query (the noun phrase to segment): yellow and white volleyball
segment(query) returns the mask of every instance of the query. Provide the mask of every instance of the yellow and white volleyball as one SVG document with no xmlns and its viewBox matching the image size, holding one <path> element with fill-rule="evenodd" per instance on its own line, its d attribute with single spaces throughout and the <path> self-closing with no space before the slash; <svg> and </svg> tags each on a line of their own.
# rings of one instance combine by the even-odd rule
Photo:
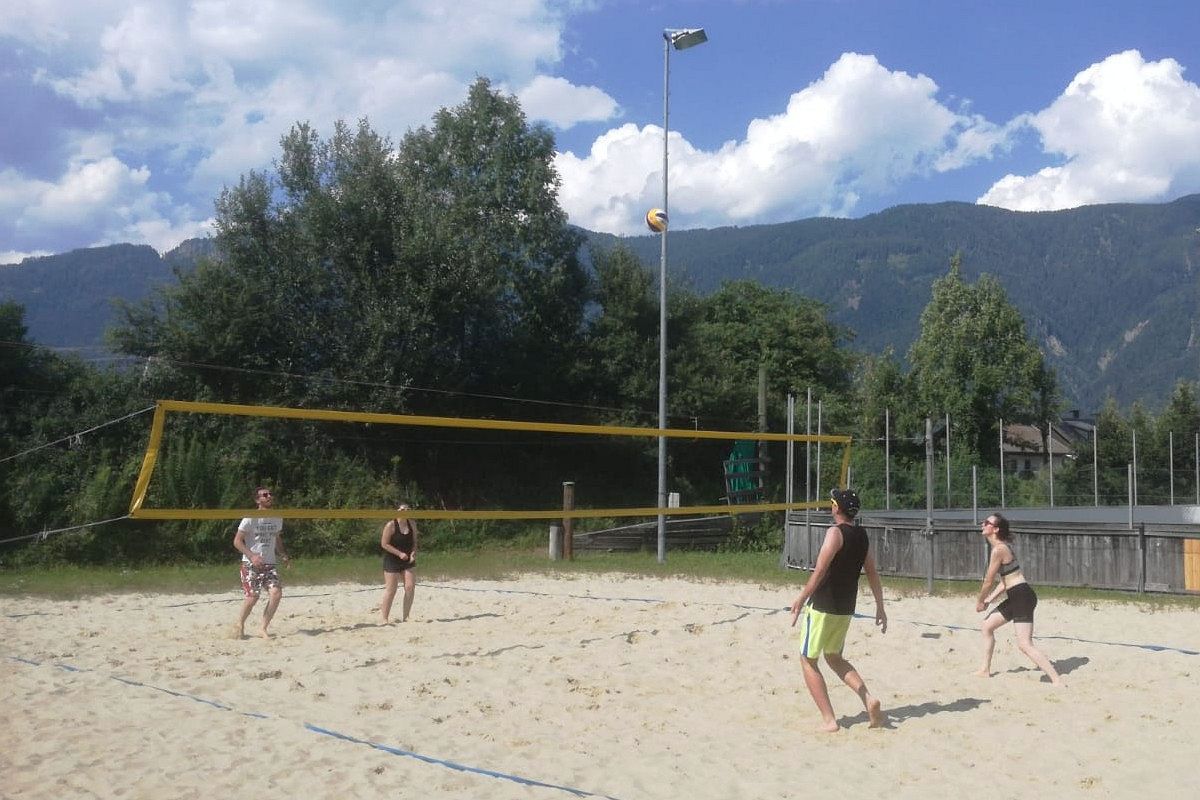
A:
<svg viewBox="0 0 1200 800">
<path fill-rule="evenodd" d="M 656 233 L 660 233 L 666 230 L 668 225 L 668 220 L 667 213 L 661 209 L 653 208 L 646 213 L 646 221 L 650 230 Z"/>
</svg>

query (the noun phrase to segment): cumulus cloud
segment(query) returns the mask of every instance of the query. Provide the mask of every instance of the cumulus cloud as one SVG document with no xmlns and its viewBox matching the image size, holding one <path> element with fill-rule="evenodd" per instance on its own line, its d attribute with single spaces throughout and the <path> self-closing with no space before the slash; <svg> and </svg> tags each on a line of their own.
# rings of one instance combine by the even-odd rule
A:
<svg viewBox="0 0 1200 800">
<path fill-rule="evenodd" d="M 179 20 L 166 6 L 134 6 L 115 24 L 105 28 L 100 37 L 100 56 L 96 64 L 76 74 L 55 78 L 44 72 L 40 77 L 60 93 L 87 107 L 99 108 L 106 102 L 144 101 L 187 90 L 189 85 L 184 73 L 187 69 L 186 49 L 180 47 L 181 34 Z"/>
<path fill-rule="evenodd" d="M 145 167 L 132 167 L 110 153 L 97 154 L 95 140 L 80 142 L 76 156 L 70 160 L 64 173 L 55 180 L 31 179 L 12 169 L 0 170 L 0 235 L 7 241 L 37 240 L 38 236 L 48 236 L 71 247 L 126 242 L 148 243 L 163 253 L 187 238 L 208 233 L 212 220 L 179 219 L 181 211 L 166 194 L 146 189 L 149 173 Z M 42 249 L 14 250 L 4 253 L 8 259 L 46 253 Z"/>
<path fill-rule="evenodd" d="M 557 77 L 536 76 L 531 83 L 515 93 L 529 120 L 545 120 L 558 129 L 567 129 L 580 122 L 606 121 L 618 114 L 619 108 L 615 100 L 596 86 L 575 86 L 565 79 Z"/>
<path fill-rule="evenodd" d="M 611 117 L 617 104 L 599 89 L 537 79 L 538 75 L 561 60 L 563 15 L 574 7 L 559 0 L 461 0 L 454 4 L 386 2 L 336 5 L 316 0 L 198 0 L 166 3 L 40 0 L 0 8 L 0 36 L 35 54 L 31 89 L 49 90 L 84 111 L 71 119 L 77 130 L 54 130 L 62 168 L 50 175 L 43 165 L 37 174 L 0 152 L 5 168 L 0 189 L 22 188 L 0 224 L 0 239 L 11 254 L 105 243 L 119 236 L 167 247 L 207 227 L 215 194 L 251 169 L 269 169 L 285 131 L 297 121 L 311 121 L 327 134 L 334 120 L 368 118 L 375 129 L 398 140 L 410 128 L 427 123 L 438 107 L 459 104 L 477 75 L 492 77 L 500 85 L 526 87 L 533 102 L 545 102 L 544 115 L 557 126 Z M 101 130 L 111 139 L 104 152 L 85 154 L 76 142 Z M 113 213 L 101 212 L 106 188 Z"/>
<path fill-rule="evenodd" d="M 563 59 L 564 16 L 591 6 L 592 0 L 461 0 L 454 4 L 398 2 L 332 3 L 322 0 L 175 0 L 151 4 L 142 0 L 38 0 L 0 5 L 0 37 L 28 75 L 5 72 L 5 91 L 26 79 L 30 110 L 42 102 L 47 114 L 27 113 L 21 124 L 39 131 L 24 138 L 22 153 L 0 151 L 0 245 L 9 256 L 126 240 L 151 243 L 161 251 L 210 228 L 213 198 L 249 170 L 269 168 L 285 132 L 297 121 L 310 121 L 327 136 L 334 120 L 368 118 L 376 130 L 398 139 L 410 128 L 425 124 L 439 107 L 459 104 L 478 74 L 514 89 L 529 118 L 565 130 L 581 123 L 614 123 L 584 151 L 559 153 L 560 201 L 575 224 L 616 233 L 640 232 L 644 210 L 661 202 L 662 128 L 620 123 L 624 111 L 607 86 L 578 85 L 551 75 Z M 794 93 L 780 113 L 750 122 L 740 138 L 703 150 L 678 131 L 670 133 L 670 211 L 676 227 L 772 222 L 812 215 L 851 215 L 915 178 L 957 170 L 1002 154 L 1018 134 L 1036 131 L 1052 159 L 1036 174 L 1006 176 L 980 200 L 1014 208 L 1054 208 L 1099 201 L 1157 199 L 1200 189 L 1200 92 L 1173 59 L 1147 63 L 1134 51 L 1115 55 L 1079 74 L 1053 106 L 1000 125 L 942 99 L 932 77 L 888 69 L 870 55 L 844 53 L 818 80 Z"/>
<path fill-rule="evenodd" d="M 1167 200 L 1200 188 L 1200 86 L 1184 79 L 1182 65 L 1170 58 L 1148 63 L 1137 50 L 1112 55 L 1078 74 L 1066 89 L 1050 106 L 1021 120 L 1040 135 L 1044 151 L 1066 161 L 1031 175 L 1006 175 L 980 197 L 978 202 L 1023 211 L 1052 210 L 1106 202 L 1143 202 Z"/>
<path fill-rule="evenodd" d="M 886 69 L 872 56 L 846 52 L 818 80 L 792 95 L 783 113 L 750 122 L 743 139 L 726 143 L 714 151 L 701 151 L 676 132 L 670 134 L 670 209 L 673 225 L 686 227 L 779 221 L 812 214 L 842 216 L 851 214 L 864 196 L 883 196 L 910 177 L 959 167 L 974 160 L 990 157 L 1007 142 L 1007 132 L 976 116 L 958 113 L 937 100 L 937 85 L 930 77 Z M 560 201 L 575 223 L 589 228 L 616 233 L 638 232 L 645 209 L 661 203 L 661 127 L 625 125 L 599 136 L 587 154 L 561 153 L 556 162 L 563 180 Z"/>
</svg>

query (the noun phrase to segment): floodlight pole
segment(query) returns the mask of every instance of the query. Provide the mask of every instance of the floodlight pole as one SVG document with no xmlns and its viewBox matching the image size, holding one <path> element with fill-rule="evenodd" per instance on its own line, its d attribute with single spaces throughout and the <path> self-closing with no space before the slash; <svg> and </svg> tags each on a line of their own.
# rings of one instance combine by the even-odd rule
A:
<svg viewBox="0 0 1200 800">
<path fill-rule="evenodd" d="M 703 43 L 707 38 L 702 28 L 692 29 L 667 29 L 663 30 L 664 50 L 663 91 L 663 130 L 662 209 L 668 220 L 660 234 L 660 285 L 659 398 L 658 419 L 660 432 L 667 429 L 667 282 L 667 233 L 669 226 L 668 185 L 669 79 L 670 52 L 673 47 L 681 50 Z M 666 561 L 666 517 L 663 510 L 667 505 L 667 445 L 665 435 L 659 435 L 658 440 L 657 559 L 660 564 Z"/>
</svg>

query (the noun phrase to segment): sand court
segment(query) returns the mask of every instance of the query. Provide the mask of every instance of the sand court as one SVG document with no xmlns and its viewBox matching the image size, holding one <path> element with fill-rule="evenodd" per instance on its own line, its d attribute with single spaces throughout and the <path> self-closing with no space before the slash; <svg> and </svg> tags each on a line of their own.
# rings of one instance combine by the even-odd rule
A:
<svg viewBox="0 0 1200 800">
<path fill-rule="evenodd" d="M 1192 610 L 1150 610 L 1136 605 L 1042 600 L 1037 617 L 1038 644 L 1064 675 L 1069 687 L 1055 690 L 1017 650 L 1010 625 L 999 631 L 992 679 L 975 678 L 980 642 L 972 598 L 888 597 L 891 626 L 884 636 L 865 618 L 853 622 L 845 652 L 886 707 L 888 726 L 872 731 L 859 701 L 825 669 L 842 732 L 817 735 L 818 715 L 803 686 L 787 609 L 795 591 L 747 584 L 600 576 L 538 578 L 421 583 L 410 622 L 383 626 L 375 618 L 381 586 L 286 587 L 270 640 L 228 638 L 241 595 L 108 595 L 70 602 L 5 598 L 0 604 L 0 794 L 6 797 L 216 797 L 265 792 L 300 797 L 415 796 L 441 798 L 790 798 L 826 791 L 929 798 L 986 790 L 1060 797 L 1184 796 L 1200 787 L 1195 742 L 1200 735 L 1200 616 Z M 869 594 L 860 599 L 859 612 L 871 610 Z"/>
</svg>

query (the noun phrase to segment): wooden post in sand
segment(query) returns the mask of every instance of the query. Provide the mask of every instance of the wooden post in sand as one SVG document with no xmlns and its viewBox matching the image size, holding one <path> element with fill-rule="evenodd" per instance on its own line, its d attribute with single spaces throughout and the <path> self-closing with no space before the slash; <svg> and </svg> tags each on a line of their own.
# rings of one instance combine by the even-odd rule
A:
<svg viewBox="0 0 1200 800">
<path fill-rule="evenodd" d="M 569 561 L 573 560 L 573 518 L 568 513 L 564 513 L 563 524 L 563 543 L 562 552 L 565 559 Z M 574 511 L 574 482 L 563 482 L 563 508 L 564 512 Z"/>
</svg>

